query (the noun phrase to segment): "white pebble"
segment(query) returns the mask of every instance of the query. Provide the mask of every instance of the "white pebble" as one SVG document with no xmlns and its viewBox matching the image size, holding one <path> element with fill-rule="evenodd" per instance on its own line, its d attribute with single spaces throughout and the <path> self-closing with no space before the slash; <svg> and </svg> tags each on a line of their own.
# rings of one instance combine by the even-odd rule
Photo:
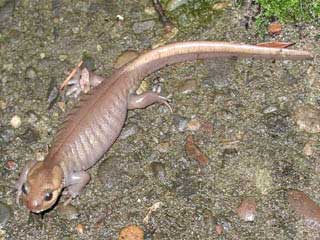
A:
<svg viewBox="0 0 320 240">
<path fill-rule="evenodd" d="M 21 125 L 21 118 L 19 116 L 15 115 L 16 116 L 13 116 L 10 122 L 11 126 L 14 128 L 19 128 Z"/>
</svg>

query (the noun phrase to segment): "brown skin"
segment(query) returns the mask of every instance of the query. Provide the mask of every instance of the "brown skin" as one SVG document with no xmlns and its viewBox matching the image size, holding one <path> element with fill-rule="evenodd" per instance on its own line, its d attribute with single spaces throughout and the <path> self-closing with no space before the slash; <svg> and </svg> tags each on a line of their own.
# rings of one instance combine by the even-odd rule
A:
<svg viewBox="0 0 320 240">
<path fill-rule="evenodd" d="M 196 41 L 169 44 L 152 50 L 140 56 L 114 73 L 97 87 L 84 96 L 79 107 L 74 110 L 67 118 L 54 140 L 51 148 L 43 163 L 32 161 L 24 168 L 16 185 L 17 191 L 17 201 L 22 194 L 26 207 L 33 212 L 40 212 L 52 207 L 57 200 L 63 188 L 66 188 L 71 197 L 79 196 L 89 181 L 91 176 L 85 171 L 94 165 L 112 145 L 119 135 L 126 119 L 128 109 L 144 108 L 155 103 L 168 104 L 167 99 L 154 92 L 149 91 L 139 95 L 134 94 L 145 76 L 165 66 L 175 63 L 199 59 L 220 58 L 235 58 L 233 57 L 268 59 L 290 59 L 295 60 L 312 59 L 311 53 L 304 51 L 270 48 L 222 42 Z"/>
<path fill-rule="evenodd" d="M 63 172 L 61 168 L 57 165 L 52 168 L 48 168 L 43 162 L 39 162 L 34 165 L 30 171 L 27 176 L 27 180 L 24 184 L 22 188 L 22 200 L 26 207 L 31 211 L 37 213 L 41 212 L 52 207 L 56 201 L 62 190 L 63 186 Z"/>
</svg>

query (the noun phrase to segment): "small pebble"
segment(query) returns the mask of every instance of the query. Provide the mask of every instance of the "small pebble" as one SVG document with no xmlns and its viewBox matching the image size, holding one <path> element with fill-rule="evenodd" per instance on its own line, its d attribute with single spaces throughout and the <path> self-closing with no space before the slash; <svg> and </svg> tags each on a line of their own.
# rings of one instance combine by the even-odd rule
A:
<svg viewBox="0 0 320 240">
<path fill-rule="evenodd" d="M 164 164 L 160 162 L 152 162 L 150 165 L 150 167 L 152 171 L 154 177 L 159 178 L 157 179 L 163 183 L 164 181 L 165 183 L 166 177 L 166 173 Z"/>
<path fill-rule="evenodd" d="M 270 106 L 266 108 L 263 110 L 264 115 L 265 114 L 272 113 L 277 111 L 278 110 L 277 107 L 273 106 Z"/>
<path fill-rule="evenodd" d="M 305 145 L 303 149 L 303 153 L 307 156 L 311 156 L 313 154 L 316 142 L 312 140 L 308 141 Z"/>
<path fill-rule="evenodd" d="M 166 6 L 166 10 L 169 11 L 173 11 L 179 7 L 183 5 L 188 3 L 188 0 L 172 0 L 168 1 L 168 2 Z"/>
<path fill-rule="evenodd" d="M 260 193 L 264 195 L 269 193 L 272 190 L 273 186 L 273 180 L 271 174 L 271 172 L 267 169 L 257 169 L 255 172 L 255 183 L 256 187 L 260 192 Z"/>
<path fill-rule="evenodd" d="M 60 217 L 67 220 L 71 220 L 78 219 L 80 214 L 76 207 L 72 206 L 74 205 L 69 204 L 65 206 L 66 205 L 62 204 L 58 207 L 58 213 Z"/>
<path fill-rule="evenodd" d="M 195 119 L 191 119 L 188 123 L 187 125 L 187 129 L 191 131 L 198 131 L 200 129 L 201 125 L 199 121 L 200 120 Z"/>
<path fill-rule="evenodd" d="M 271 35 L 280 34 L 282 29 L 282 27 L 280 23 L 278 22 L 274 22 L 270 24 L 269 23 L 268 29 L 268 33 Z"/>
<path fill-rule="evenodd" d="M 115 61 L 113 65 L 114 68 L 117 69 L 121 68 L 121 67 L 130 62 L 139 56 L 139 53 L 136 51 L 131 50 L 127 50 L 119 56 L 118 57 Z"/>
<path fill-rule="evenodd" d="M 135 124 L 134 126 L 128 128 L 124 128 L 119 137 L 119 139 L 124 140 L 122 139 L 126 139 L 131 136 L 136 134 L 138 130 L 138 128 Z"/>
<path fill-rule="evenodd" d="M 230 6 L 232 6 L 230 2 L 226 1 L 227 2 L 220 2 L 216 3 L 212 6 L 212 10 L 222 10 Z"/>
<path fill-rule="evenodd" d="M 187 94 L 195 90 L 197 86 L 197 81 L 195 80 L 187 80 L 189 81 L 185 81 L 181 87 L 179 87 L 179 92 L 184 93 L 182 94 Z"/>
<path fill-rule="evenodd" d="M 150 85 L 150 82 L 148 81 L 143 80 L 140 85 L 138 89 L 136 90 L 136 94 L 138 94 L 138 95 L 143 93 L 143 92 L 147 91 Z"/>
<path fill-rule="evenodd" d="M 79 27 L 73 27 L 72 30 L 73 33 L 75 34 L 79 33 L 80 30 Z"/>
<path fill-rule="evenodd" d="M 0 202 L 0 227 L 5 226 L 5 225 L 9 219 L 12 215 L 12 211 L 10 207 L 7 204 Z"/>
<path fill-rule="evenodd" d="M 7 162 L 6 160 L 5 167 L 5 168 L 9 170 L 13 170 L 17 168 L 17 165 L 15 161 L 13 160 L 8 160 Z"/>
<path fill-rule="evenodd" d="M 62 112 L 65 112 L 66 108 L 66 104 L 63 102 L 57 102 L 57 105 Z"/>
<path fill-rule="evenodd" d="M 14 65 L 11 63 L 7 63 L 9 64 L 4 64 L 3 67 L 4 70 L 9 71 L 13 70 L 14 69 Z"/>
<path fill-rule="evenodd" d="M 37 74 L 34 68 L 30 67 L 28 67 L 26 71 L 26 78 L 33 80 L 37 78 Z"/>
<path fill-rule="evenodd" d="M 187 118 L 182 117 L 178 115 L 175 115 L 174 118 L 175 125 L 177 125 L 177 128 L 179 132 L 181 132 L 185 131 L 185 130 L 187 127 L 188 122 Z"/>
<path fill-rule="evenodd" d="M 126 177 L 125 173 L 121 167 L 119 166 L 119 162 L 117 158 L 113 156 L 108 156 L 103 162 L 99 164 L 97 173 L 99 181 L 105 186 L 106 190 L 110 189 L 117 190 L 121 184 L 121 183 L 125 182 Z"/>
<path fill-rule="evenodd" d="M 100 52 L 104 49 L 102 47 L 99 43 L 96 47 L 97 51 Z"/>
<path fill-rule="evenodd" d="M 116 18 L 118 21 L 124 21 L 124 17 L 121 15 L 117 15 Z"/>
<path fill-rule="evenodd" d="M 134 33 L 139 34 L 140 34 L 144 32 L 149 31 L 153 29 L 155 24 L 155 21 L 151 20 L 147 21 L 134 23 L 132 28 L 133 28 Z"/>
<path fill-rule="evenodd" d="M 157 150 L 162 153 L 164 153 L 168 152 L 170 146 L 168 142 L 163 142 L 161 143 L 156 146 L 156 150 Z"/>
<path fill-rule="evenodd" d="M 5 110 L 7 106 L 7 104 L 4 100 L 0 100 L 0 110 Z"/>
<path fill-rule="evenodd" d="M 58 56 L 59 60 L 62 62 L 66 60 L 68 56 L 64 54 L 62 54 Z"/>
<path fill-rule="evenodd" d="M 212 135 L 214 131 L 214 128 L 212 123 L 205 121 L 201 123 L 201 128 L 200 126 L 201 131 L 209 135 Z"/>
<path fill-rule="evenodd" d="M 320 131 L 320 110 L 315 107 L 311 105 L 307 105 L 299 107 L 295 110 L 294 115 L 293 117 L 297 124 L 300 130 L 307 131 L 305 132 L 312 133 L 319 133 Z"/>
<path fill-rule="evenodd" d="M 35 160 L 38 161 L 43 161 L 45 157 L 47 154 L 47 153 L 39 149 L 38 149 L 36 150 L 35 151 Z"/>
<path fill-rule="evenodd" d="M 320 209 L 319 205 L 307 196 L 304 192 L 297 190 L 293 190 L 288 193 L 288 198 L 289 206 L 295 211 L 298 216 L 305 219 L 307 225 L 311 226 L 320 227 Z"/>
<path fill-rule="evenodd" d="M 84 233 L 84 225 L 79 223 L 78 225 L 77 223 L 76 229 L 77 231 L 80 235 Z"/>
<path fill-rule="evenodd" d="M 21 119 L 18 115 L 14 115 L 16 116 L 13 116 L 10 122 L 11 126 L 14 128 L 19 128 L 21 125 Z"/>
<path fill-rule="evenodd" d="M 215 230 L 218 236 L 219 234 L 219 237 L 222 233 L 223 235 L 223 226 L 221 224 L 217 224 L 215 227 Z"/>
<path fill-rule="evenodd" d="M 121 230 L 119 234 L 119 240 L 143 240 L 144 238 L 144 233 L 141 227 L 134 225 L 129 225 Z"/>
<path fill-rule="evenodd" d="M 251 222 L 254 221 L 256 214 L 256 202 L 254 198 L 253 197 L 244 198 L 240 205 L 237 209 L 238 216 L 243 220 L 247 222 Z"/>
</svg>

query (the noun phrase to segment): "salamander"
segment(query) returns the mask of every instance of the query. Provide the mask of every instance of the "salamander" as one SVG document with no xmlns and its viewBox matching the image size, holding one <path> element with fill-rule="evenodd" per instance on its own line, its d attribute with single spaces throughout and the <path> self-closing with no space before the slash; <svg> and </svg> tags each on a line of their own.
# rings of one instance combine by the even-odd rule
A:
<svg viewBox="0 0 320 240">
<path fill-rule="evenodd" d="M 118 137 L 125 122 L 128 110 L 139 108 L 144 108 L 155 103 L 168 104 L 167 99 L 152 91 L 148 91 L 139 95 L 135 93 L 144 77 L 168 65 L 180 62 L 202 59 L 219 58 L 243 58 L 272 59 L 286 59 L 297 60 L 312 59 L 312 54 L 308 51 L 261 47 L 252 45 L 238 44 L 223 42 L 199 41 L 189 41 L 170 44 L 156 48 L 139 56 L 134 60 L 114 72 L 110 77 L 105 79 L 97 86 L 84 95 L 78 107 L 71 111 L 54 138 L 48 153 L 43 161 L 29 161 L 24 167 L 16 184 L 17 194 L 17 200 L 19 204 L 21 196 L 24 204 L 31 212 L 39 213 L 53 207 L 62 192 L 68 193 L 71 199 L 80 195 L 87 184 L 90 180 L 90 176 L 86 171 L 96 163 L 112 145 Z M 104 78 L 91 75 L 97 78 Z"/>
</svg>

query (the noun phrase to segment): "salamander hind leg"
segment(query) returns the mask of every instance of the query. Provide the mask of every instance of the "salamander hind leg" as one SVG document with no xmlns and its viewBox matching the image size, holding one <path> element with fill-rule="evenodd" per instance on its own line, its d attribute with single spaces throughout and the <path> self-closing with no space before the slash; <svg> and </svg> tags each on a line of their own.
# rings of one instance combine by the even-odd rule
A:
<svg viewBox="0 0 320 240">
<path fill-rule="evenodd" d="M 73 77 L 67 82 L 68 88 L 66 92 L 66 96 L 72 96 L 76 98 L 78 98 L 81 93 L 87 93 L 90 89 L 95 87 L 99 85 L 101 82 L 105 80 L 103 77 L 96 75 L 96 74 L 85 67 L 85 68 L 80 69 L 80 68 L 77 69 Z"/>
<path fill-rule="evenodd" d="M 138 95 L 134 94 L 130 94 L 129 97 L 128 105 L 128 109 L 132 110 L 133 109 L 141 108 L 145 108 L 156 103 L 165 104 L 170 110 L 172 113 L 172 109 L 169 103 L 167 98 L 159 95 L 157 92 L 152 91 L 148 91 Z"/>
<path fill-rule="evenodd" d="M 67 193 L 71 195 L 71 198 L 73 198 L 81 194 L 83 190 L 87 184 L 90 180 L 90 176 L 87 172 L 83 171 L 78 171 L 80 172 L 75 172 L 70 174 L 66 179 L 66 181 Z"/>
</svg>

